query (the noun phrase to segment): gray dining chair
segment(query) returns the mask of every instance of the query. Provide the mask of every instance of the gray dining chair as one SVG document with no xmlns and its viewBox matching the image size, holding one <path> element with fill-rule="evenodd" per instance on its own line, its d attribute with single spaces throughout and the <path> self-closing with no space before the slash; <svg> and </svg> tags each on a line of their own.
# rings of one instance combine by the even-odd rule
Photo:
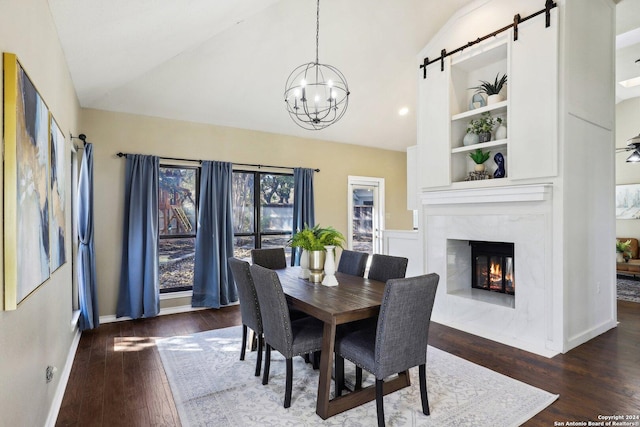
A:
<svg viewBox="0 0 640 427">
<path fill-rule="evenodd" d="M 373 254 L 367 278 L 371 279 L 386 282 L 390 279 L 396 279 L 405 277 L 408 262 L 408 258 L 387 255 Z"/>
<path fill-rule="evenodd" d="M 252 263 L 271 269 L 283 269 L 287 267 L 286 257 L 284 248 L 267 248 L 263 249 L 255 249 L 251 250 L 251 255 Z"/>
<path fill-rule="evenodd" d="M 272 348 L 281 353 L 286 359 L 286 373 L 284 407 L 289 408 L 291 403 L 293 368 L 292 357 L 320 351 L 322 346 L 323 322 L 312 317 L 308 317 L 292 321 L 290 317 L 286 299 L 277 273 L 269 269 L 254 264 L 249 268 L 255 284 L 260 306 L 269 308 L 261 310 L 264 339 L 266 344 L 265 357 L 265 363 L 263 375 L 263 385 L 268 384 L 270 365 L 270 354 Z"/>
<path fill-rule="evenodd" d="M 255 372 L 255 377 L 260 375 L 262 361 L 263 339 L 263 329 L 259 303 L 254 283 L 250 271 L 248 262 L 231 257 L 227 260 L 237 287 L 241 313 L 243 334 L 240 360 L 244 360 L 247 343 L 247 336 L 248 328 L 254 331 L 257 337 L 257 358 Z"/>
<path fill-rule="evenodd" d="M 340 256 L 339 264 L 336 271 L 346 274 L 362 277 L 364 277 L 364 275 L 368 258 L 368 253 L 348 250 L 343 250 Z"/>
<path fill-rule="evenodd" d="M 433 273 L 404 279 L 392 279 L 387 282 L 384 292 L 377 325 L 368 325 L 361 329 L 351 330 L 336 337 L 335 356 L 336 396 L 340 396 L 344 387 L 344 358 L 356 364 L 356 369 L 368 371 L 375 376 L 376 403 L 379 426 L 384 426 L 383 390 L 384 378 L 407 370 L 418 365 L 422 408 L 425 415 L 430 415 L 426 384 L 426 363 L 429 325 L 439 279 L 438 274 Z"/>
</svg>

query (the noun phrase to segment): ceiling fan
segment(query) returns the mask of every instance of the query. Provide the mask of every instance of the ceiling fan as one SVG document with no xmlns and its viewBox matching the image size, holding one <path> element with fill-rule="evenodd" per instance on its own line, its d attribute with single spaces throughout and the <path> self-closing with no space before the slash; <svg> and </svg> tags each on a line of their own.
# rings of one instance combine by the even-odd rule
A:
<svg viewBox="0 0 640 427">
<path fill-rule="evenodd" d="M 627 147 L 616 148 L 616 153 L 621 152 L 634 151 L 626 160 L 626 162 L 640 162 L 640 133 L 638 135 L 627 140 Z"/>
</svg>

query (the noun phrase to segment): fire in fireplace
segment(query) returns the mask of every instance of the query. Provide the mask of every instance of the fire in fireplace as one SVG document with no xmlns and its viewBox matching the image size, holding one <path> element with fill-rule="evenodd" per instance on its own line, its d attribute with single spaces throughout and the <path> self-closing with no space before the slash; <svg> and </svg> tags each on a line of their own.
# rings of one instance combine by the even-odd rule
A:
<svg viewBox="0 0 640 427">
<path fill-rule="evenodd" d="M 514 271 L 514 244 L 505 242 L 470 241 L 472 262 L 472 267 L 471 271 L 473 288 L 514 295 L 515 294 Z"/>
</svg>

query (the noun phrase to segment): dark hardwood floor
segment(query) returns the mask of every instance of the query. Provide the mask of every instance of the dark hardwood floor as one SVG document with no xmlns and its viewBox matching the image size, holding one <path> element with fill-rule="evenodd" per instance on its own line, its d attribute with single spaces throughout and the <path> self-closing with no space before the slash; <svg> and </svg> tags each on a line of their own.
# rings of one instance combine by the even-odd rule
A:
<svg viewBox="0 0 640 427">
<path fill-rule="evenodd" d="M 205 310 L 141 320 L 103 324 L 96 330 L 83 333 L 74 362 L 57 422 L 59 426 L 178 426 L 180 423 L 158 352 L 154 344 L 154 338 L 187 334 L 240 324 L 239 306 L 214 310 Z M 571 421 L 598 421 L 598 415 L 640 415 L 640 304 L 618 301 L 618 327 L 565 354 L 549 359 L 433 323 L 430 330 L 430 345 L 532 385 L 560 395 L 559 399 L 528 422 L 528 426 L 552 426 Z"/>
</svg>

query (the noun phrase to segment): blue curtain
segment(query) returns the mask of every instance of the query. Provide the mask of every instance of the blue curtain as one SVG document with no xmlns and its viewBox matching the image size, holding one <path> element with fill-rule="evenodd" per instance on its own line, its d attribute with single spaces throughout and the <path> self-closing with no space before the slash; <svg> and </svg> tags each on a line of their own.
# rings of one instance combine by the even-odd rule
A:
<svg viewBox="0 0 640 427">
<path fill-rule="evenodd" d="M 116 317 L 128 316 L 132 318 L 151 317 L 156 316 L 159 312 L 158 226 L 158 197 L 159 175 L 159 160 L 157 156 L 134 155 L 127 154 L 126 161 L 125 201 L 120 286 L 116 312 Z"/>
<path fill-rule="evenodd" d="M 80 308 L 79 327 L 81 331 L 96 328 L 99 324 L 99 318 L 96 285 L 95 250 L 94 239 L 93 196 L 93 151 L 91 142 L 84 145 L 84 153 L 81 163 L 78 187 L 78 216 L 77 221 L 79 244 L 77 258 L 78 271 L 77 272 L 79 303 Z"/>
<path fill-rule="evenodd" d="M 313 179 L 314 170 L 305 168 L 294 168 L 294 194 L 293 217 L 293 233 L 303 229 L 305 224 L 312 228 L 315 225 Z M 295 266 L 299 265 L 301 252 L 300 248 L 292 248 L 291 265 Z"/>
<path fill-rule="evenodd" d="M 192 306 L 217 308 L 238 300 L 236 288 L 227 262 L 228 258 L 233 256 L 233 228 L 232 205 L 232 164 L 227 162 L 207 161 L 202 163 L 199 198 L 198 226 L 196 234 L 196 242 Z"/>
</svg>

